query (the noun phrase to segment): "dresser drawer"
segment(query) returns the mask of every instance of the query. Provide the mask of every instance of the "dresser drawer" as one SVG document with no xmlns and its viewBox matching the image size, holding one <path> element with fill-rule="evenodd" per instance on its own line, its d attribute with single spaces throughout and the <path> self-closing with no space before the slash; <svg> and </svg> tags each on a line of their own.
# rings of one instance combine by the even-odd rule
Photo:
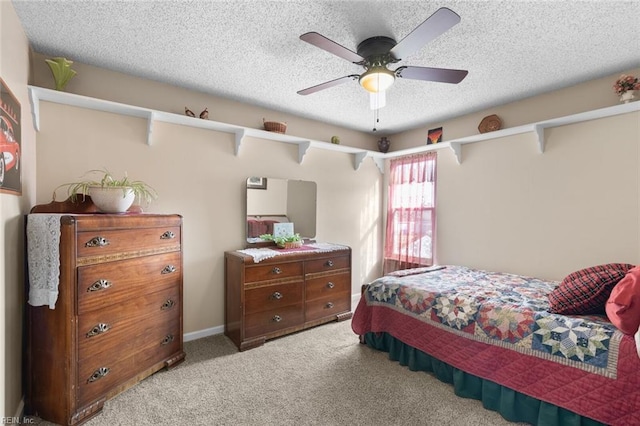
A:
<svg viewBox="0 0 640 426">
<path fill-rule="evenodd" d="M 264 335 L 276 331 L 286 328 L 301 325 L 304 321 L 304 305 L 301 303 L 294 305 L 286 306 L 281 308 L 257 313 L 245 316 L 245 338 L 247 338 Z"/>
<path fill-rule="evenodd" d="M 303 293 L 304 283 L 302 281 L 286 284 L 274 285 L 246 290 L 245 295 L 245 303 L 244 308 L 247 315 L 264 311 L 269 310 L 277 309 L 284 306 L 295 304 L 300 304 L 303 300 Z"/>
<path fill-rule="evenodd" d="M 77 258 L 100 257 L 97 261 L 107 261 L 122 258 L 128 253 L 134 253 L 140 251 L 149 252 L 150 254 L 179 249 L 181 242 L 181 228 L 177 226 L 167 226 L 167 227 L 89 231 L 79 232 L 77 238 Z"/>
<path fill-rule="evenodd" d="M 182 260 L 179 252 L 165 254 L 80 267 L 78 267 L 78 313 L 82 314 L 92 310 L 104 308 L 110 305 L 121 303 L 135 297 L 179 285 L 182 274 L 181 268 Z"/>
<path fill-rule="evenodd" d="M 348 254 L 343 256 L 338 256 L 327 258 L 315 260 L 310 260 L 305 262 L 305 272 L 306 274 L 330 271 L 347 268 L 350 268 L 350 258 Z"/>
<path fill-rule="evenodd" d="M 120 359 L 106 359 L 92 360 L 92 362 L 85 362 L 78 365 L 78 398 L 80 407 L 89 403 L 108 392 L 117 385 L 136 374 L 139 370 L 135 364 L 132 356 L 128 356 Z"/>
<path fill-rule="evenodd" d="M 80 361 L 94 357 L 101 353 L 107 353 L 107 357 L 116 358 L 126 356 L 139 350 L 140 346 L 156 339 L 156 335 L 161 334 L 166 335 L 178 324 L 180 316 L 180 293 L 178 288 L 174 287 L 158 292 L 130 299 L 101 310 L 92 311 L 79 317 L 78 322 L 78 341 L 79 348 L 78 357 Z"/>
<path fill-rule="evenodd" d="M 78 385 L 81 404 L 92 402 L 96 397 L 109 391 L 113 386 L 133 378 L 136 374 L 169 357 L 180 350 L 181 344 L 180 327 L 179 320 L 163 327 L 155 325 L 148 330 L 143 336 L 130 336 L 129 340 L 135 344 L 135 350 L 128 352 L 121 352 L 117 346 L 106 352 L 99 353 L 79 363 L 79 370 Z M 107 373 L 102 375 L 105 371 L 100 369 L 108 369 Z M 95 380 L 90 380 L 95 375 Z"/>
<path fill-rule="evenodd" d="M 328 275 L 317 278 L 309 279 L 306 282 L 305 296 L 307 301 L 340 293 L 350 292 L 351 284 L 351 277 L 349 272 L 332 275 Z"/>
<path fill-rule="evenodd" d="M 303 264 L 300 260 L 299 262 L 285 262 L 259 266 L 247 266 L 245 270 L 245 284 L 256 282 L 280 279 L 284 278 L 297 277 L 303 278 Z"/>
<path fill-rule="evenodd" d="M 351 296 L 348 292 L 338 293 L 334 295 L 306 302 L 305 307 L 305 321 L 307 322 L 349 311 L 350 309 Z"/>
</svg>

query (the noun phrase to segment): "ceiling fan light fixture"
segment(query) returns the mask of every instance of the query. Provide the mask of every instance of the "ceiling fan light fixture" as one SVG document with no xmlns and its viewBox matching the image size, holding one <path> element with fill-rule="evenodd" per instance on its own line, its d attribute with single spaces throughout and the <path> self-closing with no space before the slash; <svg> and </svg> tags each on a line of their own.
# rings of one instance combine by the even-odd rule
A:
<svg viewBox="0 0 640 426">
<path fill-rule="evenodd" d="M 372 67 L 360 76 L 359 81 L 360 85 L 366 90 L 372 93 L 384 92 L 395 82 L 395 73 L 383 66 L 378 66 L 376 67 Z"/>
</svg>

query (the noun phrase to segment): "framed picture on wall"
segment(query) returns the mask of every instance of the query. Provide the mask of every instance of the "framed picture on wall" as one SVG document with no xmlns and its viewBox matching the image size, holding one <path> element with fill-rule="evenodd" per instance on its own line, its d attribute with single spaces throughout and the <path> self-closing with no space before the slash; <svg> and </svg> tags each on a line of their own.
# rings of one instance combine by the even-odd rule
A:
<svg viewBox="0 0 640 426">
<path fill-rule="evenodd" d="M 440 127 L 439 128 L 431 129 L 428 130 L 428 134 L 427 145 L 431 144 L 435 144 L 439 142 L 442 142 L 443 129 L 444 128 Z"/>
<path fill-rule="evenodd" d="M 267 188 L 267 178 L 265 177 L 250 177 L 247 181 L 247 188 L 250 189 L 259 189 L 266 190 Z"/>
<path fill-rule="evenodd" d="M 4 81 L 0 77 L 0 192 L 11 193 L 17 195 L 21 195 L 22 191 L 20 166 L 21 152 L 21 108 L 19 103 Z"/>
</svg>

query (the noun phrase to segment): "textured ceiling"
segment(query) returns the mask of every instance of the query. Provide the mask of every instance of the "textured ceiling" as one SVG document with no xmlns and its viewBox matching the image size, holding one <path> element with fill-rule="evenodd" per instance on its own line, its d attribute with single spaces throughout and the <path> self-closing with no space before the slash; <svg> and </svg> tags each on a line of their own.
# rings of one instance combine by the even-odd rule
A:
<svg viewBox="0 0 640 426">
<path fill-rule="evenodd" d="M 379 111 L 378 133 L 391 134 L 640 66 L 640 1 L 588 1 L 277 1 L 13 1 L 16 12 L 35 51 L 51 56 L 63 56 L 73 60 L 367 132 L 372 132 L 375 114 L 369 110 L 369 94 L 355 80 L 308 96 L 297 95 L 298 90 L 350 74 L 361 74 L 362 68 L 300 40 L 300 34 L 315 31 L 353 51 L 363 39 L 381 35 L 401 40 L 440 7 L 448 7 L 461 16 L 461 22 L 398 64 L 469 70 L 468 76 L 458 85 L 398 79 L 387 93 L 387 105 Z"/>
</svg>

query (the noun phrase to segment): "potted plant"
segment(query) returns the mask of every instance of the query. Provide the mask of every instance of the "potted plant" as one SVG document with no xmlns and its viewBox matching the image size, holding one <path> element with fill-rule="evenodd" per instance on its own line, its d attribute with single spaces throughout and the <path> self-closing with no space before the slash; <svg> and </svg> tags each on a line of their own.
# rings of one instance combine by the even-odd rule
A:
<svg viewBox="0 0 640 426">
<path fill-rule="evenodd" d="M 614 90 L 617 95 L 621 96 L 620 101 L 627 103 L 634 99 L 634 90 L 640 90 L 640 83 L 639 79 L 633 76 L 622 74 L 616 81 L 613 87 Z"/>
<path fill-rule="evenodd" d="M 100 180 L 85 180 L 78 182 L 66 183 L 59 186 L 54 191 L 54 201 L 57 189 L 66 186 L 68 195 L 72 202 L 76 202 L 80 194 L 83 198 L 88 195 L 99 210 L 105 213 L 119 213 L 126 212 L 133 203 L 136 198 L 149 204 L 152 201 L 157 198 L 157 192 L 150 186 L 142 181 L 129 179 L 126 173 L 122 179 L 115 179 L 109 171 L 105 169 L 103 170 L 92 170 L 84 174 L 101 174 Z"/>
<path fill-rule="evenodd" d="M 284 248 L 288 249 L 301 247 L 303 242 L 302 239 L 298 233 L 288 236 L 275 236 L 275 237 L 271 234 L 266 234 L 260 235 L 260 238 L 266 241 L 272 241 L 280 248 Z"/>
</svg>

